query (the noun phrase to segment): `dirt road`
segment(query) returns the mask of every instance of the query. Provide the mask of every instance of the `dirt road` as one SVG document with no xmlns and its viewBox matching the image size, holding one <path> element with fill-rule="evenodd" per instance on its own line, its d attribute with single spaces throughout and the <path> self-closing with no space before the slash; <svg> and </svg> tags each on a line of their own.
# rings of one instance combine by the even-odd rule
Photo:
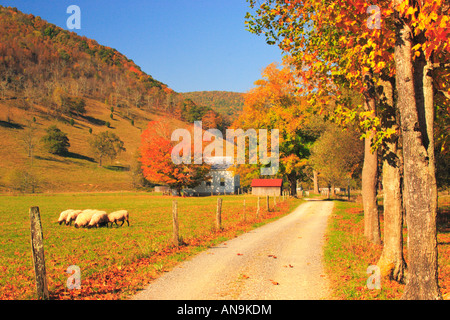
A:
<svg viewBox="0 0 450 320">
<path fill-rule="evenodd" d="M 229 299 L 258 300 L 271 299 L 275 300 L 304 299 L 322 299 L 328 296 L 328 286 L 322 263 L 322 251 L 323 237 L 327 223 L 327 219 L 333 208 L 333 202 L 327 201 L 308 201 L 297 208 L 290 214 L 276 221 L 209 249 L 187 261 L 182 263 L 150 284 L 147 288 L 136 295 L 132 299 L 147 300 L 192 300 Z"/>
</svg>

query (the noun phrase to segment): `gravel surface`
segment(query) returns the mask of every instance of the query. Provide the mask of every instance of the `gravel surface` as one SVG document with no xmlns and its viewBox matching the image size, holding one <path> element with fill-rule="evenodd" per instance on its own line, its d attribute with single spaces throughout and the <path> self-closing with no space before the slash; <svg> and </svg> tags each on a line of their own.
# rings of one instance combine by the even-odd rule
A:
<svg viewBox="0 0 450 320">
<path fill-rule="evenodd" d="M 332 213 L 333 201 L 308 201 L 297 208 L 290 214 L 278 220 L 211 248 L 180 264 L 154 281 L 146 288 L 132 298 L 139 300 L 217 300 L 224 299 L 255 300 L 326 299 L 329 292 L 327 280 L 322 263 L 322 244 L 328 216 Z"/>
</svg>

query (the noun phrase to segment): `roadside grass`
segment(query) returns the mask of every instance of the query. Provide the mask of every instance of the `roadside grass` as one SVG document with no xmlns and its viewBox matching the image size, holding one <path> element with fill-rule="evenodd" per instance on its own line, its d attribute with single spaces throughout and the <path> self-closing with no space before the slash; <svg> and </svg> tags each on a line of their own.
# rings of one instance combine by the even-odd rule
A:
<svg viewBox="0 0 450 320">
<path fill-rule="evenodd" d="M 212 197 L 178 198 L 138 192 L 114 193 L 75 193 L 44 195 L 0 196 L 0 266 L 0 299 L 35 299 L 35 284 L 30 245 L 29 207 L 37 205 L 40 209 L 43 228 L 46 267 L 51 299 L 123 299 L 136 292 L 164 272 L 169 270 L 178 263 L 210 246 L 234 237 L 255 227 L 283 216 L 290 212 L 301 203 L 301 199 L 290 199 L 284 202 L 278 201 L 274 210 L 267 212 L 261 205 L 261 214 L 258 220 L 255 215 L 257 198 L 252 196 L 219 196 L 223 199 L 222 210 L 222 230 L 214 230 L 217 196 Z M 57 221 L 60 212 L 67 209 L 97 209 L 109 212 L 126 208 L 130 213 L 130 226 L 106 228 L 77 229 L 73 226 L 58 225 Z M 171 243 L 172 227 L 172 200 L 178 200 L 178 210 L 180 233 L 184 243 L 179 247 L 174 247 Z M 65 287 L 69 275 L 65 272 L 70 265 L 78 265 L 81 270 L 81 290 L 70 290 Z M 243 208 L 243 199 L 246 199 L 246 212 L 244 221 Z"/>
<path fill-rule="evenodd" d="M 336 200 L 334 212 L 330 218 L 326 236 L 326 242 L 324 246 L 324 254 L 325 266 L 333 291 L 331 299 L 348 300 L 395 300 L 400 299 L 404 288 L 404 284 L 400 284 L 387 278 L 381 279 L 381 290 L 368 290 L 367 281 L 370 275 L 366 273 L 369 265 L 376 265 L 382 251 L 382 245 L 375 245 L 366 240 L 364 236 L 364 219 L 362 206 L 361 202 L 351 202 Z M 450 196 L 440 196 L 439 201 L 438 224 L 438 245 L 439 285 L 444 298 L 448 298 L 450 291 L 450 226 L 448 217 L 450 216 Z M 407 263 L 407 230 L 404 226 L 404 256 Z M 382 214 L 380 218 L 381 230 L 383 230 L 383 219 Z"/>
</svg>

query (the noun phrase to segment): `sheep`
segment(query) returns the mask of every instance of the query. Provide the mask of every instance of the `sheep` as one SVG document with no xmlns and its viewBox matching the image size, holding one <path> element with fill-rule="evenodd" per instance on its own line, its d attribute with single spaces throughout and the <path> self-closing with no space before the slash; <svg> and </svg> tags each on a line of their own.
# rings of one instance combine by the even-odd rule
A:
<svg viewBox="0 0 450 320">
<path fill-rule="evenodd" d="M 65 222 L 66 225 L 71 225 L 72 221 L 75 221 L 77 217 L 82 211 L 83 210 L 72 210 L 67 216 Z"/>
<path fill-rule="evenodd" d="M 118 225 L 117 221 L 122 221 L 122 224 L 119 226 L 123 226 L 124 222 L 126 221 L 128 226 L 130 225 L 129 222 L 129 214 L 127 210 L 120 210 L 118 211 L 113 212 L 109 214 L 108 213 L 108 218 L 111 225 L 111 227 L 114 222 L 117 226 Z"/>
<path fill-rule="evenodd" d="M 83 210 L 77 217 L 74 224 L 76 228 L 83 227 L 87 226 L 89 224 L 92 217 L 97 211 L 96 210 L 86 209 L 87 210 Z"/>
<path fill-rule="evenodd" d="M 95 210 L 96 211 L 94 215 L 92 217 L 88 225 L 89 228 L 94 227 L 98 227 L 99 225 L 103 225 L 108 224 L 109 221 L 107 213 L 105 211 L 101 211 Z"/>
<path fill-rule="evenodd" d="M 74 210 L 70 209 L 68 210 L 66 210 L 60 213 L 60 215 L 58 221 L 57 221 L 59 224 L 60 226 L 64 221 L 65 223 L 67 216 Z"/>
</svg>

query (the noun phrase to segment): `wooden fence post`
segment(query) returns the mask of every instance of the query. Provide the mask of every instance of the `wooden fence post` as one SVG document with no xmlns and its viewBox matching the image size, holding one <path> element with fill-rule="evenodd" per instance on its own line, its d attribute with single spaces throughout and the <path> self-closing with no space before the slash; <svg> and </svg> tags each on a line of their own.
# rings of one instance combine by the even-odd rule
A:
<svg viewBox="0 0 450 320">
<path fill-rule="evenodd" d="M 266 195 L 266 208 L 269 213 L 270 210 L 269 199 L 269 195 Z"/>
<path fill-rule="evenodd" d="M 216 220 L 216 229 L 219 230 L 222 228 L 221 223 L 221 219 L 222 203 L 222 199 L 218 197 L 217 202 Z"/>
<path fill-rule="evenodd" d="M 258 197 L 257 204 L 256 218 L 259 218 L 260 210 L 260 197 Z"/>
<path fill-rule="evenodd" d="M 177 202 L 175 199 L 173 202 L 172 208 L 173 226 L 173 243 L 175 246 L 179 246 L 180 244 L 179 232 L 178 213 L 177 206 Z"/>
<path fill-rule="evenodd" d="M 39 207 L 32 207 L 29 209 L 30 219 L 31 241 L 32 254 L 35 274 L 36 280 L 36 287 L 38 299 L 44 300 L 48 300 L 49 296 L 46 273 L 44 252 L 43 237 L 42 225 L 41 223 Z"/>
</svg>

